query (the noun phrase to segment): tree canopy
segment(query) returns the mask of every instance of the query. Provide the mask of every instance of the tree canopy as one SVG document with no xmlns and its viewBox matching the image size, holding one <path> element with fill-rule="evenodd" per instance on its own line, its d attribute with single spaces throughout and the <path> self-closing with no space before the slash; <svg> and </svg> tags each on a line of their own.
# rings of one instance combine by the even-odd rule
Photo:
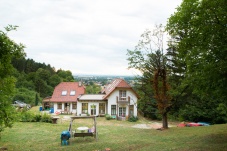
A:
<svg viewBox="0 0 227 151">
<path fill-rule="evenodd" d="M 178 60 L 178 64 L 174 64 L 175 67 L 180 67 L 179 62 L 185 71 L 183 74 L 182 79 L 185 85 L 188 85 L 190 92 L 187 90 L 189 101 L 184 103 L 180 110 L 181 117 L 191 120 L 210 120 L 211 122 L 218 123 L 227 122 L 226 116 L 227 104 L 226 100 L 227 98 L 227 54 L 227 13 L 227 9 L 226 0 L 217 0 L 213 1 L 205 0 L 184 0 L 175 13 L 169 18 L 166 29 L 172 38 L 169 44 L 169 48 L 173 53 L 169 55 L 176 56 Z"/>
<path fill-rule="evenodd" d="M 208 96 L 214 98 L 227 99 L 227 89 L 226 85 L 227 81 L 227 41 L 227 11 L 226 0 L 217 0 L 213 1 L 205 0 L 184 0 L 181 5 L 181 6 L 177 8 L 177 12 L 175 13 L 169 18 L 167 26 L 167 30 L 174 40 L 174 44 L 178 52 L 181 59 L 185 61 L 186 67 L 187 78 L 190 79 L 190 82 L 193 86 L 194 93 L 198 93 L 202 96 Z"/>
<path fill-rule="evenodd" d="M 0 132 L 6 127 L 11 127 L 13 123 L 15 115 L 14 114 L 14 110 L 11 104 L 11 100 L 15 91 L 15 84 L 16 80 L 12 75 L 13 71 L 13 67 L 11 63 L 11 59 L 14 57 L 20 57 L 25 55 L 24 51 L 24 47 L 22 44 L 18 44 L 16 43 L 7 36 L 7 33 L 12 30 L 13 30 L 17 28 L 14 26 L 9 25 L 9 26 L 5 28 L 6 32 L 2 31 L 0 31 Z"/>
</svg>

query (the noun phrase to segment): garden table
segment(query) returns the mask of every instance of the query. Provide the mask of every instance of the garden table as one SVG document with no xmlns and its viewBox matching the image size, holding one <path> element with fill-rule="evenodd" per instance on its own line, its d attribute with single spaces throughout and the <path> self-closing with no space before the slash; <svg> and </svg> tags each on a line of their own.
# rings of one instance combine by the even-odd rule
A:
<svg viewBox="0 0 227 151">
<path fill-rule="evenodd" d="M 77 129 L 81 131 L 82 132 L 86 132 L 84 131 L 89 129 L 90 128 L 86 127 L 78 127 Z"/>
</svg>

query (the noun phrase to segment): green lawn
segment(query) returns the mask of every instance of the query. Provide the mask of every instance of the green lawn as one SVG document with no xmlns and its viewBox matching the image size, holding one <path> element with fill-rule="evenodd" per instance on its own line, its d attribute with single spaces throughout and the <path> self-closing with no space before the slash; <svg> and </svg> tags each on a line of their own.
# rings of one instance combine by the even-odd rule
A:
<svg viewBox="0 0 227 151">
<path fill-rule="evenodd" d="M 209 126 L 205 127 L 187 127 L 183 128 L 173 127 L 167 130 L 162 131 L 151 129 L 145 129 L 131 128 L 135 124 L 148 123 L 149 125 L 150 121 L 143 120 L 133 123 L 126 121 L 107 120 L 103 117 L 97 117 L 98 131 L 98 139 L 97 143 L 93 137 L 79 138 L 70 138 L 70 145 L 66 146 L 61 146 L 60 141 L 60 135 L 63 130 L 67 130 L 69 125 L 68 121 L 59 120 L 58 124 L 40 123 L 25 123 L 19 122 L 14 124 L 13 128 L 7 128 L 2 133 L 2 138 L 0 141 L 0 147 L 5 147 L 9 150 L 22 151 L 46 151 L 51 150 L 55 151 L 68 150 L 84 151 L 105 150 L 105 148 L 109 148 L 113 151 L 129 151 L 133 150 L 152 151 L 164 150 L 197 151 L 202 150 L 207 151 L 220 150 L 227 150 L 227 124 Z M 80 126 L 92 126 L 92 119 L 80 119 L 74 121 L 74 128 Z"/>
</svg>

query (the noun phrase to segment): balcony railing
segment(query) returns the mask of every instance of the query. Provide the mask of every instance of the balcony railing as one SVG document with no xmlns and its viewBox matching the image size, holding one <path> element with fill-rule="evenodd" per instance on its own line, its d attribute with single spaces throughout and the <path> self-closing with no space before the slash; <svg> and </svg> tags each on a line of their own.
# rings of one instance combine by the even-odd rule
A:
<svg viewBox="0 0 227 151">
<path fill-rule="evenodd" d="M 117 96 L 116 101 L 117 103 L 122 104 L 126 104 L 130 103 L 130 98 L 129 96 L 127 100 L 127 97 L 119 97 L 119 100 Z"/>
</svg>

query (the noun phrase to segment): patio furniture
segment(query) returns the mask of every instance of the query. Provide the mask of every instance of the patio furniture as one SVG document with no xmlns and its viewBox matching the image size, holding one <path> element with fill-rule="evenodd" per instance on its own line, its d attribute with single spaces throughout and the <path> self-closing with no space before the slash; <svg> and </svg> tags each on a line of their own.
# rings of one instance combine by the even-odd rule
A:
<svg viewBox="0 0 227 151">
<path fill-rule="evenodd" d="M 97 127 L 96 120 L 96 116 L 75 116 L 71 117 L 71 119 L 69 129 L 70 133 L 74 138 L 77 137 L 84 137 L 88 136 L 93 137 L 96 139 L 97 142 L 98 136 Z M 85 127 L 78 127 L 76 131 L 73 132 L 72 129 L 72 124 L 75 119 L 87 119 L 85 118 L 89 118 L 93 119 L 93 127 L 89 128 L 84 126 Z M 81 132 L 78 132 L 79 131 Z"/>
</svg>

